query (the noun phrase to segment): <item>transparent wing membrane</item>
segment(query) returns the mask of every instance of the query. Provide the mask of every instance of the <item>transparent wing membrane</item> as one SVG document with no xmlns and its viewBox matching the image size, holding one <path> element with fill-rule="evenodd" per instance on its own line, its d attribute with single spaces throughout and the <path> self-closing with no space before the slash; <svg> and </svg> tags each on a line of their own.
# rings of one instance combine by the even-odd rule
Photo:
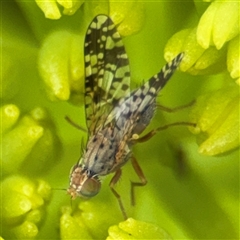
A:
<svg viewBox="0 0 240 240">
<path fill-rule="evenodd" d="M 85 56 L 85 73 L 86 77 L 85 88 L 85 105 L 87 125 L 91 133 L 106 120 L 106 113 L 109 113 L 113 105 L 121 98 L 128 95 L 130 91 L 129 87 L 130 79 L 129 61 L 120 35 L 111 19 L 104 15 L 98 15 L 93 20 L 88 29 L 86 34 L 84 50 Z"/>
</svg>

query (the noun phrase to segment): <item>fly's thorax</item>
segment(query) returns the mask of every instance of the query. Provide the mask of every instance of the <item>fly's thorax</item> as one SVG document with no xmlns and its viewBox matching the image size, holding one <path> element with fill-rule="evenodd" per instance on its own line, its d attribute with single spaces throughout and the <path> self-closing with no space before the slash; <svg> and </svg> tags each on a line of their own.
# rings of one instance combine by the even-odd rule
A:
<svg viewBox="0 0 240 240">
<path fill-rule="evenodd" d="M 120 168 L 128 161 L 131 156 L 132 152 L 131 151 L 131 142 L 129 142 L 124 140 L 119 143 L 118 149 L 115 156 L 115 161 L 112 169 L 111 172 L 113 172 Z"/>
<path fill-rule="evenodd" d="M 106 126 L 105 128 L 98 131 L 92 136 L 91 135 L 88 141 L 87 146 L 82 158 L 82 162 L 86 168 L 95 173 L 98 175 L 104 175 L 108 174 L 111 170 L 113 165 L 114 165 L 115 157 L 119 140 L 116 137 L 116 128 L 115 130 L 110 126 Z"/>
<path fill-rule="evenodd" d="M 99 191 L 101 187 L 101 184 L 97 176 L 87 169 L 81 165 L 75 165 L 71 171 L 70 176 L 70 184 L 68 189 L 67 192 L 71 195 L 72 199 L 74 199 L 78 196 L 89 198 L 95 196 Z"/>
</svg>

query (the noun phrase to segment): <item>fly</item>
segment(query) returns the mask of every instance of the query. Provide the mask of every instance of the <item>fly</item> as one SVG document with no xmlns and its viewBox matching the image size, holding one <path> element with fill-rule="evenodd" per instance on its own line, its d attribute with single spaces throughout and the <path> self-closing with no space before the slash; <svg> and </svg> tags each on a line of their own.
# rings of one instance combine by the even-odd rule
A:
<svg viewBox="0 0 240 240">
<path fill-rule="evenodd" d="M 85 67 L 85 105 L 86 121 L 89 135 L 85 150 L 77 164 L 71 169 L 70 176 L 70 185 L 67 191 L 73 199 L 79 196 L 90 198 L 96 195 L 100 190 L 101 186 L 100 177 L 111 173 L 115 173 L 110 183 L 110 187 L 113 193 L 117 198 L 125 220 L 127 216 L 120 197 L 114 188 L 114 186 L 121 176 L 121 167 L 130 159 L 135 170 L 139 177 L 141 182 L 137 183 L 132 182 L 131 191 L 133 196 L 134 187 L 146 185 L 147 181 L 141 169 L 132 153 L 132 146 L 137 143 L 148 140 L 164 127 L 156 129 L 141 137 L 140 135 L 150 123 L 154 115 L 157 106 L 156 101 L 159 92 L 164 86 L 182 61 L 183 53 L 178 54 L 174 59 L 163 67 L 160 72 L 152 77 L 140 87 L 130 92 L 130 78 L 129 61 L 121 37 L 112 21 L 108 16 L 102 15 L 98 15 L 93 20 L 89 26 L 86 34 L 84 47 Z M 177 125 L 180 123 L 174 123 L 166 126 Z M 191 125 L 191 124 L 183 122 L 179 124 Z M 134 204 L 134 197 L 131 202 Z"/>
</svg>

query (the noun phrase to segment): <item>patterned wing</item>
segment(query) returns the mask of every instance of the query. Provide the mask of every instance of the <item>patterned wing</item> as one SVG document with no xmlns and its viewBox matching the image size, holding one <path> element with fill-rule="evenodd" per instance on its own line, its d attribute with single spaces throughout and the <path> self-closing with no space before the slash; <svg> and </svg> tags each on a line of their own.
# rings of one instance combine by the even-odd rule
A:
<svg viewBox="0 0 240 240">
<path fill-rule="evenodd" d="M 131 118 L 136 126 L 139 122 L 144 123 L 145 127 L 149 124 L 154 112 L 156 98 L 159 92 L 165 85 L 173 74 L 181 62 L 184 55 L 183 53 L 180 53 L 170 62 L 165 65 L 161 70 L 161 71 L 149 79 L 147 82 L 137 89 L 131 92 L 131 94 L 128 98 L 124 98 L 120 100 L 118 104 L 112 111 L 111 115 L 114 115 L 115 120 L 118 127 L 120 129 L 124 128 L 125 122 Z"/>
<path fill-rule="evenodd" d="M 108 116 L 109 112 L 117 101 L 117 100 L 130 93 L 129 85 L 130 79 L 129 61 L 120 35 L 111 19 L 107 16 L 103 15 L 98 15 L 92 21 L 88 28 L 85 39 L 85 79 L 85 103 L 86 119 L 88 128 L 91 134 L 102 125 Z"/>
</svg>

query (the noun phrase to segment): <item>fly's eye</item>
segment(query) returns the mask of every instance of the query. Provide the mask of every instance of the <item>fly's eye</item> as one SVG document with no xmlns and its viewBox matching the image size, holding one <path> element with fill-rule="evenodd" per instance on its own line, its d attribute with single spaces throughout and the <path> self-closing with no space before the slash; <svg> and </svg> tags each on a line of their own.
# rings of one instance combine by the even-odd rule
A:
<svg viewBox="0 0 240 240">
<path fill-rule="evenodd" d="M 93 178 L 90 178 L 86 180 L 83 185 L 80 192 L 82 196 L 87 197 L 92 197 L 96 195 L 99 191 L 101 186 L 101 183 L 97 180 Z"/>
</svg>

